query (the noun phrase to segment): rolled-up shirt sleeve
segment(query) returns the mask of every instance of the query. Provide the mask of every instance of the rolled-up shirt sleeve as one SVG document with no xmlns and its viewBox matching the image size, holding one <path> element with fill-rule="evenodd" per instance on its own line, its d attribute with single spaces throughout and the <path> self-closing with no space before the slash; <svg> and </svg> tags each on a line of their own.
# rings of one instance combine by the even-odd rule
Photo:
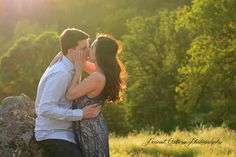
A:
<svg viewBox="0 0 236 157">
<path fill-rule="evenodd" d="M 65 108 L 61 105 L 60 104 L 60 100 L 65 96 L 66 92 L 71 80 L 67 73 L 63 71 L 53 73 L 47 77 L 43 91 L 41 97 L 39 107 L 39 114 L 44 116 L 47 117 L 59 120 L 72 121 L 77 121 L 82 119 L 83 115 L 83 110 L 81 109 L 75 109 Z"/>
</svg>

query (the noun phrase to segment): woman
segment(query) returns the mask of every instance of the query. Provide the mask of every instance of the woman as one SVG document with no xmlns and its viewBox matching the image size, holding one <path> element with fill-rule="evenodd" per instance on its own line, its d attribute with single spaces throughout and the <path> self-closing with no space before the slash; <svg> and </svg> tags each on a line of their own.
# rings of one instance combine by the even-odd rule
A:
<svg viewBox="0 0 236 157">
<path fill-rule="evenodd" d="M 125 87 L 124 77 L 125 73 L 124 67 L 118 57 L 118 53 L 120 50 L 120 46 L 116 39 L 108 35 L 99 35 L 93 43 L 92 42 L 91 49 L 89 55 L 90 62 L 94 62 L 96 66 L 96 70 L 92 73 L 84 80 L 80 82 L 80 77 L 85 65 L 85 61 L 83 58 L 83 54 L 75 55 L 74 61 L 75 65 L 75 73 L 70 86 L 67 92 L 66 97 L 71 100 L 76 100 L 73 104 L 73 108 L 81 108 L 81 109 L 87 105 L 98 103 L 99 105 L 103 105 L 105 101 L 113 103 L 121 100 L 122 94 Z M 75 135 L 77 142 L 82 153 L 86 157 L 109 157 L 109 147 L 108 130 L 102 114 L 101 112 L 96 118 L 88 120 L 84 120 L 80 121 L 74 123 Z"/>
</svg>

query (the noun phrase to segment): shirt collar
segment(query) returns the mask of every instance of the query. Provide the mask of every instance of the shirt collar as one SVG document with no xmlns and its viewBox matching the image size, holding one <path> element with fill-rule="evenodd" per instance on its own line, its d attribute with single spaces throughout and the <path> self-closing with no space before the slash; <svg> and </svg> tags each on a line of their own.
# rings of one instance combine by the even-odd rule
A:
<svg viewBox="0 0 236 157">
<path fill-rule="evenodd" d="M 69 70 L 73 71 L 75 68 L 73 63 L 65 56 L 63 56 L 62 61 L 62 62 Z"/>
</svg>

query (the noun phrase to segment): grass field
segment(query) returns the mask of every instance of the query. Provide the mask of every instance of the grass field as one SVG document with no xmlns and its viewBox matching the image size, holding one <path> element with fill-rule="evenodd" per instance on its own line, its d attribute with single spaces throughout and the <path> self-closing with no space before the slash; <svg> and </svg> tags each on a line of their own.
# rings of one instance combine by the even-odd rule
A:
<svg viewBox="0 0 236 157">
<path fill-rule="evenodd" d="M 203 128 L 198 128 L 191 132 L 187 131 L 181 131 L 177 129 L 169 135 L 161 132 L 154 134 L 147 133 L 145 132 L 137 134 L 131 134 L 126 137 L 117 137 L 113 135 L 110 135 L 110 149 L 111 157 L 236 157 L 236 132 L 228 129 L 220 127 L 216 128 Z"/>
</svg>

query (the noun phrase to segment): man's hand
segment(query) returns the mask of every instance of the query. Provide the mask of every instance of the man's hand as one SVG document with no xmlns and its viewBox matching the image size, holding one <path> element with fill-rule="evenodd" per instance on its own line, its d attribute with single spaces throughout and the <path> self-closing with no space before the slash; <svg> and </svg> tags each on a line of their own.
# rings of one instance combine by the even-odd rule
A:
<svg viewBox="0 0 236 157">
<path fill-rule="evenodd" d="M 98 115 L 101 111 L 101 105 L 95 104 L 91 105 L 89 105 L 83 108 L 83 119 L 89 119 L 97 117 Z"/>
</svg>

